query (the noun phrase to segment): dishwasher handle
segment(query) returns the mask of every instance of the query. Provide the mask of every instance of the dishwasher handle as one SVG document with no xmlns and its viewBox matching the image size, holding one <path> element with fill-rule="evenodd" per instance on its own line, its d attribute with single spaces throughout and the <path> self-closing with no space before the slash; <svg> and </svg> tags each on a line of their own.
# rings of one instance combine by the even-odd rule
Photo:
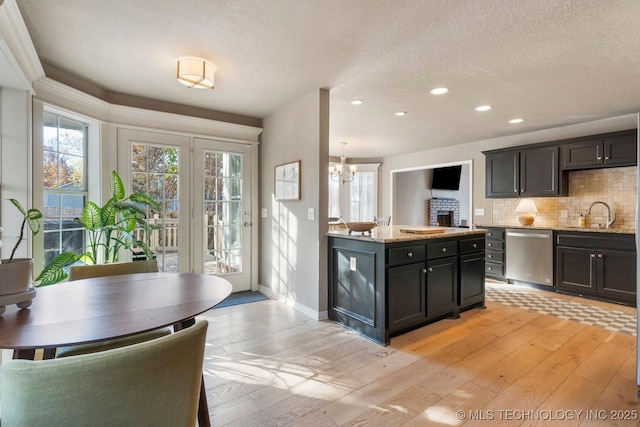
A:
<svg viewBox="0 0 640 427">
<path fill-rule="evenodd" d="M 536 238 L 540 238 L 547 239 L 552 237 L 551 234 L 539 233 L 527 233 L 511 232 L 507 232 L 506 235 L 508 236 L 515 237 Z"/>
</svg>

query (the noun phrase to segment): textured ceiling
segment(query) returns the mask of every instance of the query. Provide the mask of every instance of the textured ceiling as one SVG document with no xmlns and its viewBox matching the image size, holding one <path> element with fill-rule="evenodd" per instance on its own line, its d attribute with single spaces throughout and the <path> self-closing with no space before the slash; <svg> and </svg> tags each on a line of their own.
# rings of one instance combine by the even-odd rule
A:
<svg viewBox="0 0 640 427">
<path fill-rule="evenodd" d="M 330 154 L 340 155 L 342 141 L 347 141 L 346 157 L 382 157 L 640 112 L 640 0 L 439 0 L 55 0 L 17 0 L 40 59 L 107 90 L 220 111 L 263 118 L 289 102 L 318 88 L 331 89 Z M 175 79 L 175 59 L 187 55 L 206 57 L 217 65 L 215 91 L 188 90 Z M 430 96 L 429 90 L 440 85 L 452 89 L 448 95 Z M 480 114 L 473 110 L 480 104 L 491 104 L 494 109 Z M 507 121 L 517 116 L 526 119 L 516 126 Z M 363 106 L 350 105 L 352 99 L 363 99 Z M 395 117 L 395 111 L 407 111 L 406 117 Z"/>
</svg>

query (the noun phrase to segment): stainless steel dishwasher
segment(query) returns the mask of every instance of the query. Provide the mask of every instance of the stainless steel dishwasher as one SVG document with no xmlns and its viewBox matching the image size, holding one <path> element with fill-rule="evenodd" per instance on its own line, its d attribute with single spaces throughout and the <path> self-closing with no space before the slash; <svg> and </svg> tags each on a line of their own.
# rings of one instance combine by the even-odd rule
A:
<svg viewBox="0 0 640 427">
<path fill-rule="evenodd" d="M 553 286 L 554 282 L 553 261 L 553 232 L 549 230 L 513 229 L 506 229 L 506 277 L 511 280 L 527 282 L 544 285 Z"/>
</svg>

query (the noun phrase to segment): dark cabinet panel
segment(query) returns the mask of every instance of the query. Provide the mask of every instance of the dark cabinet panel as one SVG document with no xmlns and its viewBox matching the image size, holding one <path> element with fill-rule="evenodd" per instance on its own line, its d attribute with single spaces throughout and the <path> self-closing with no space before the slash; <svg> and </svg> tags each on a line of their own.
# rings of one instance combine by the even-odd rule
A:
<svg viewBox="0 0 640 427">
<path fill-rule="evenodd" d="M 559 152 L 559 147 L 545 147 L 539 148 L 522 150 L 520 156 L 520 195 L 524 197 L 545 196 L 556 196 L 560 194 L 559 189 L 559 183 L 560 177 L 558 156 Z"/>
<path fill-rule="evenodd" d="M 634 305 L 636 301 L 636 268 L 637 262 L 633 236 L 627 235 L 605 235 L 595 236 L 585 233 L 563 233 L 557 235 L 556 262 L 556 286 L 560 290 L 617 302 Z"/>
<path fill-rule="evenodd" d="M 501 150 L 494 152 L 486 152 L 486 198 L 543 197 L 566 195 L 565 177 L 561 173 L 559 167 L 559 146 L 545 146 L 543 147 L 507 150 Z"/>
<path fill-rule="evenodd" d="M 623 251 L 602 250 L 597 254 L 598 270 L 598 294 L 609 296 L 617 300 L 623 300 L 634 303 L 636 298 L 636 266 L 637 262 L 635 252 Z"/>
<path fill-rule="evenodd" d="M 631 134 L 617 137 L 604 140 L 604 164 L 610 166 L 632 166 L 637 165 L 637 137 L 635 131 Z"/>
<path fill-rule="evenodd" d="M 508 151 L 486 155 L 486 198 L 515 197 L 519 196 L 520 180 L 519 167 L 520 155 L 519 151 Z"/>
<path fill-rule="evenodd" d="M 388 269 L 388 307 L 389 331 L 393 333 L 402 329 L 424 321 L 426 317 L 425 304 L 425 274 L 426 272 L 424 263 L 422 262 Z"/>
<path fill-rule="evenodd" d="M 457 271 L 458 257 L 447 257 L 434 260 L 427 261 L 426 309 L 426 315 L 430 318 L 450 314 L 457 316 L 458 311 L 457 300 Z"/>
<path fill-rule="evenodd" d="M 575 170 L 619 166 L 633 166 L 637 164 L 637 132 L 635 130 L 607 135 L 601 135 L 597 137 L 577 142 L 568 143 L 562 146 L 564 159 L 563 166 L 564 170 Z"/>
<path fill-rule="evenodd" d="M 458 304 L 462 310 L 477 304 L 484 307 L 484 288 L 485 282 L 484 277 L 485 267 L 484 252 L 478 252 L 460 256 L 459 275 Z"/>
<path fill-rule="evenodd" d="M 505 281 L 505 260 L 506 256 L 505 247 L 505 229 L 496 227 L 486 227 L 490 231 L 485 235 L 486 243 L 485 242 L 486 251 L 485 256 L 486 260 L 484 270 L 487 278 Z"/>
</svg>

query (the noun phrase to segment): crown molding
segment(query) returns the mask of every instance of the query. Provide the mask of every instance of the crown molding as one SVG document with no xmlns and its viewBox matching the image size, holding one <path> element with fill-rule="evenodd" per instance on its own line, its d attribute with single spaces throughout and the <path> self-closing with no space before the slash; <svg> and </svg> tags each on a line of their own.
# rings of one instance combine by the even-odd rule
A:
<svg viewBox="0 0 640 427">
<path fill-rule="evenodd" d="M 6 44 L 11 54 L 19 66 L 22 72 L 29 83 L 30 90 L 32 82 L 45 75 L 43 68 L 38 57 L 37 53 L 15 0 L 4 0 L 0 5 L 0 36 Z"/>
<path fill-rule="evenodd" d="M 203 135 L 221 138 L 232 141 L 257 143 L 263 128 L 219 121 L 122 105 L 112 104 L 44 76 L 33 83 L 38 94 L 37 98 L 43 101 L 110 124 L 123 125 L 186 133 Z"/>
</svg>

